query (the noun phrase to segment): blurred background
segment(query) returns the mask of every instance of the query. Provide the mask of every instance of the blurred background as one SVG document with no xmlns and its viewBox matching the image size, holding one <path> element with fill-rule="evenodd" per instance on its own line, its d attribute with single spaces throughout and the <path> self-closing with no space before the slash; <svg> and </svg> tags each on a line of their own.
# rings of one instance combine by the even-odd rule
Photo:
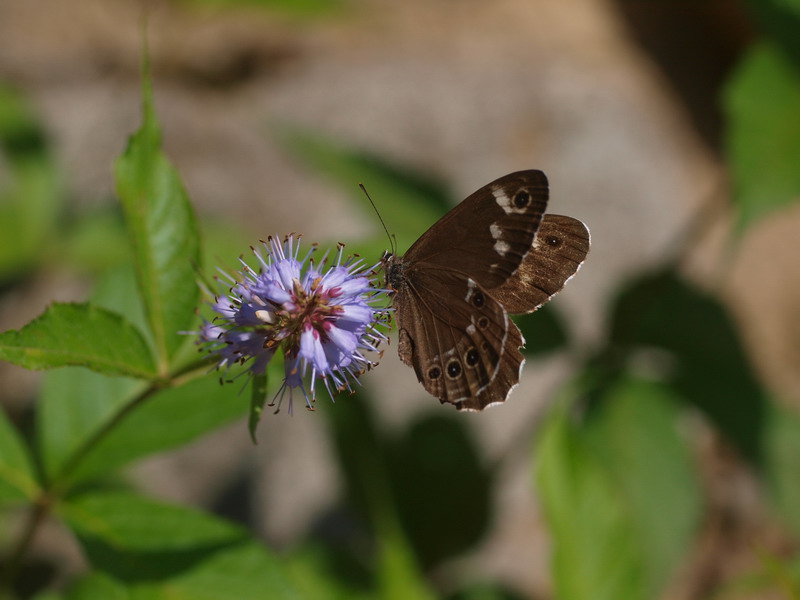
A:
<svg viewBox="0 0 800 600">
<path fill-rule="evenodd" d="M 799 598 L 800 508 L 800 268 L 800 4 L 776 0 L 295 0 L 179 0 L 146 3 L 129 0 L 0 0 L 0 330 L 22 327 L 54 300 L 84 300 L 99 277 L 129 260 L 113 182 L 113 163 L 140 122 L 140 62 L 144 15 L 166 153 L 179 169 L 200 218 L 206 249 L 205 270 L 237 268 L 236 257 L 267 235 L 301 231 L 307 241 L 345 242 L 377 262 L 388 242 L 356 185 L 365 182 L 402 251 L 451 205 L 507 171 L 543 169 L 551 182 L 550 212 L 579 217 L 593 232 L 588 262 L 551 305 L 521 322 L 530 351 L 521 383 L 507 403 L 479 414 L 459 414 L 428 396 L 397 357 L 394 343 L 356 396 L 318 402 L 317 413 L 265 415 L 255 448 L 241 419 L 173 452 L 138 462 L 127 475 L 157 498 L 200 506 L 242 523 L 288 560 L 308 553 L 347 590 L 366 590 L 374 575 L 371 559 L 389 515 L 397 521 L 424 579 L 437 596 L 455 598 Z M 41 375 L 0 363 L 0 401 L 23 431 L 32 429 Z M 36 540 L 35 554 L 57 587 L 86 567 L 71 536 L 54 523 Z"/>
</svg>

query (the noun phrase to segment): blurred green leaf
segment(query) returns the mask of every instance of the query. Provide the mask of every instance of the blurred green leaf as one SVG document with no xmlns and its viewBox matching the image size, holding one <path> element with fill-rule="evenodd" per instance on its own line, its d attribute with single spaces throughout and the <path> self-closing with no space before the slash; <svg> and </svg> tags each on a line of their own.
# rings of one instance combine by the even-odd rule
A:
<svg viewBox="0 0 800 600">
<path fill-rule="evenodd" d="M 69 589 L 65 600 L 132 600 L 131 595 L 124 585 L 118 582 L 111 577 L 100 572 L 91 572 L 82 577 Z"/>
<path fill-rule="evenodd" d="M 69 230 L 60 249 L 60 259 L 67 263 L 71 268 L 92 274 L 101 274 L 113 269 L 119 269 L 121 265 L 132 264 L 132 252 L 126 236 L 124 221 L 120 212 L 107 208 L 83 212 L 77 215 L 73 225 Z M 134 293 L 138 293 L 134 288 Z"/>
<path fill-rule="evenodd" d="M 139 285 L 158 359 L 158 371 L 164 374 L 170 364 L 170 360 L 187 339 L 178 332 L 190 329 L 195 317 L 194 312 L 200 296 L 196 281 L 200 266 L 199 240 L 195 218 L 188 196 L 177 173 L 161 150 L 161 131 L 155 114 L 149 70 L 145 65 L 142 88 L 143 125 L 130 139 L 126 151 L 116 164 L 117 193 L 122 203 L 136 264 Z"/>
<path fill-rule="evenodd" d="M 239 393 L 239 386 L 225 385 L 213 377 L 201 377 L 179 387 L 166 389 L 156 394 L 134 410 L 94 447 L 76 470 L 74 478 L 82 480 L 102 474 L 146 456 L 178 447 L 191 441 L 244 415 L 247 409 L 246 400 Z"/>
<path fill-rule="evenodd" d="M 445 560 L 464 553 L 484 536 L 489 527 L 492 505 L 490 492 L 492 481 L 491 474 L 481 461 L 476 444 L 462 419 L 457 416 L 444 416 L 438 413 L 422 417 L 412 422 L 397 440 L 388 443 L 388 474 L 400 520 L 423 570 L 428 571 Z M 459 498 L 442 511 L 442 498 Z"/>
<path fill-rule="evenodd" d="M 742 230 L 767 213 L 800 200 L 800 109 L 800 73 L 772 44 L 760 43 L 751 48 L 731 78 L 725 91 L 725 106 L 728 118 L 727 151 L 732 167 L 734 199 L 739 213 L 738 226 Z"/>
<path fill-rule="evenodd" d="M 0 159 L 7 168 L 10 179 L 9 185 L 0 185 L 0 282 L 22 275 L 47 254 L 60 212 L 61 197 L 60 182 L 55 165 L 49 154 L 44 133 L 32 111 L 22 96 L 10 88 L 0 85 Z"/>
<path fill-rule="evenodd" d="M 446 596 L 446 600 L 524 600 L 525 596 L 505 588 L 495 583 L 475 583 L 465 587 L 455 593 Z"/>
<path fill-rule="evenodd" d="M 54 303 L 40 316 L 17 331 L 12 330 L 0 334 L 0 358 L 29 369 L 47 369 L 65 366 L 83 366 L 100 373 L 150 379 L 155 376 L 155 369 L 148 345 L 138 330 L 123 318 L 102 308 L 86 304 L 68 304 Z"/>
<path fill-rule="evenodd" d="M 14 426 L 8 419 L 4 410 L 0 409 L 0 505 L 34 500 L 39 492 L 39 487 L 29 452 Z"/>
<path fill-rule="evenodd" d="M 566 347 L 569 342 L 567 330 L 563 320 L 556 310 L 549 303 L 533 313 L 522 315 L 517 315 L 512 318 L 520 329 L 526 342 L 523 353 L 528 356 L 538 356 L 558 351 Z"/>
<path fill-rule="evenodd" d="M 7 85 L 0 84 L 0 148 L 13 162 L 24 161 L 33 157 L 38 159 L 47 154 L 46 136 L 34 112 L 22 94 Z"/>
<path fill-rule="evenodd" d="M 761 28 L 773 42 L 777 44 L 786 55 L 791 58 L 796 68 L 800 69 L 800 22 L 800 2 L 796 0 L 747 0 L 745 3 L 759 22 Z"/>
<path fill-rule="evenodd" d="M 390 232 L 397 236 L 398 249 L 402 253 L 433 223 L 452 207 L 450 197 L 445 187 L 440 181 L 389 162 L 383 158 L 369 152 L 350 148 L 319 135 L 296 128 L 283 127 L 277 131 L 279 141 L 296 156 L 317 172 L 337 183 L 367 215 L 374 216 L 376 239 L 386 240 L 373 209 L 357 184 L 363 183 L 373 199 Z M 358 248 L 368 256 L 377 255 L 372 247 L 368 255 L 366 249 Z M 381 241 L 378 246 L 386 247 L 388 241 Z"/>
<path fill-rule="evenodd" d="M 107 491 L 79 496 L 66 501 L 59 511 L 78 536 L 93 566 L 118 578 L 128 582 L 167 578 L 222 549 L 246 541 L 246 534 L 237 527 L 187 508 L 159 503 L 127 493 Z"/>
<path fill-rule="evenodd" d="M 389 471 L 388 450 L 383 443 L 365 398 L 365 392 L 349 396 L 341 395 L 335 406 L 325 406 L 324 411 L 330 422 L 340 464 L 343 468 L 342 475 L 355 508 L 360 511 L 373 530 L 377 550 L 377 568 L 378 596 L 389 600 L 411 598 L 423 600 L 433 596 L 421 575 L 417 559 L 399 520 L 396 502 L 393 497 L 391 482 L 394 474 Z"/>
<path fill-rule="evenodd" d="M 331 15 L 342 10 L 345 4 L 344 0 L 182 0 L 186 3 L 214 7 L 220 9 L 230 9 L 254 7 L 279 12 L 287 15 L 311 18 Z"/>
<path fill-rule="evenodd" d="M 664 388 L 644 382 L 627 381 L 608 391 L 592 415 L 581 421 L 571 415 L 565 405 L 553 412 L 538 441 L 536 450 L 538 491 L 554 542 L 553 571 L 558 597 L 563 600 L 649 599 L 657 596 L 689 548 L 701 513 L 700 493 L 689 450 L 678 432 L 678 405 Z"/>
<path fill-rule="evenodd" d="M 249 538 L 241 528 L 208 515 L 182 507 L 169 505 L 122 493 L 97 493 L 72 499 L 61 507 L 61 512 L 78 536 L 90 561 L 94 567 L 131 586 L 131 598 L 138 600 L 146 598 L 160 599 L 189 598 L 196 600 L 262 599 L 302 598 L 278 560 Z"/>
<path fill-rule="evenodd" d="M 688 551 L 701 519 L 703 504 L 699 477 L 694 468 L 692 454 L 681 433 L 681 416 L 679 400 L 669 388 L 632 379 L 613 388 L 603 397 L 590 415 L 585 432 L 591 453 L 600 459 L 622 499 L 628 519 L 639 542 L 648 591 L 646 597 L 656 597 Z"/>
<path fill-rule="evenodd" d="M 585 440 L 564 410 L 560 410 L 550 418 L 539 437 L 535 454 L 537 490 L 552 538 L 552 573 L 557 597 L 562 600 L 635 600 L 648 597 L 644 595 L 644 566 L 639 558 L 633 524 L 625 513 L 622 503 L 607 472 L 592 455 Z"/>
<path fill-rule="evenodd" d="M 144 386 L 143 382 L 128 378 L 107 377 L 82 368 L 65 368 L 48 372 L 43 380 L 39 409 L 36 413 L 39 449 L 46 475 L 52 477 L 65 465 L 89 438 L 101 428 Z"/>
<path fill-rule="evenodd" d="M 284 559 L 284 563 L 292 579 L 296 584 L 301 593 L 301 597 L 306 600 L 366 600 L 375 596 L 348 584 L 346 577 L 340 570 L 334 570 L 328 563 L 332 557 L 331 553 L 320 547 L 305 547 L 299 551 L 295 551 Z"/>
<path fill-rule="evenodd" d="M 791 526 L 796 535 L 800 535 L 800 513 L 797 508 L 800 504 L 800 472 L 797 467 L 800 463 L 800 416 L 777 403 L 773 403 L 767 417 L 764 431 L 765 443 L 765 473 L 770 493 L 774 504 L 787 524 Z"/>
<path fill-rule="evenodd" d="M 640 354 L 651 354 L 650 367 L 658 371 L 687 402 L 699 408 L 745 457 L 757 463 L 761 459 L 763 429 L 767 400 L 745 352 L 735 324 L 725 308 L 714 298 L 691 286 L 671 270 L 658 273 L 647 273 L 624 288 L 614 306 L 611 322 L 612 353 L 622 353 L 633 361 Z"/>
</svg>

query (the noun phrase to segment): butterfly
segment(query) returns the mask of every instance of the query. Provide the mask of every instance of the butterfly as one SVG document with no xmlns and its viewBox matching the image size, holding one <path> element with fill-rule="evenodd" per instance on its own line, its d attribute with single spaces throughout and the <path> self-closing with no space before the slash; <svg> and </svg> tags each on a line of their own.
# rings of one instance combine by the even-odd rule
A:
<svg viewBox="0 0 800 600">
<path fill-rule="evenodd" d="M 401 360 L 415 370 L 418 379 L 429 393 L 461 410 L 481 410 L 490 405 L 505 401 L 519 381 L 524 359 L 520 350 L 525 343 L 521 333 L 508 314 L 531 313 L 552 298 L 577 271 L 585 259 L 590 246 L 590 231 L 581 221 L 567 216 L 545 214 L 549 194 L 546 175 L 537 169 L 506 174 L 476 191 L 447 213 L 416 241 L 402 257 L 387 252 L 382 259 L 387 286 L 391 291 L 398 332 L 398 349 Z"/>
</svg>

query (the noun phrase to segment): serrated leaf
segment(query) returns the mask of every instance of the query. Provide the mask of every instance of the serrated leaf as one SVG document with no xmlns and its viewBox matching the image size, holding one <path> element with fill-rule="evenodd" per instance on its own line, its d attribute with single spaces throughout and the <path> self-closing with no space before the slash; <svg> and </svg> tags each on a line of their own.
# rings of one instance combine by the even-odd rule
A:
<svg viewBox="0 0 800 600">
<path fill-rule="evenodd" d="M 61 507 L 61 512 L 78 536 L 93 567 L 130 586 L 132 600 L 185 598 L 195 600 L 264 599 L 300 598 L 278 560 L 249 538 L 241 528 L 208 515 L 182 507 L 160 503 L 129 494 L 117 493 L 97 494 L 74 498 Z"/>
<path fill-rule="evenodd" d="M 39 492 L 39 485 L 36 478 L 31 458 L 27 448 L 2 409 L 0 409 L 0 505 L 33 500 Z"/>
<path fill-rule="evenodd" d="M 29 369 L 47 369 L 65 366 L 82 366 L 100 373 L 148 379 L 156 375 L 149 348 L 139 331 L 119 315 L 89 304 L 54 303 L 43 314 L 17 331 L 12 330 L 0 334 L 0 358 Z"/>
<path fill-rule="evenodd" d="M 800 119 L 800 71 L 773 45 L 761 42 L 750 49 L 730 80 L 725 91 L 725 105 L 728 121 L 728 132 L 726 146 L 732 169 L 734 199 L 738 212 L 738 224 L 740 231 L 767 214 L 800 200 Z"/>
<path fill-rule="evenodd" d="M 187 338 L 179 333 L 191 328 L 199 295 L 196 280 L 200 262 L 199 241 L 194 213 L 183 185 L 177 173 L 161 150 L 161 131 L 155 115 L 149 71 L 145 67 L 142 87 L 143 125 L 130 139 L 127 148 L 115 167 L 117 193 L 122 203 L 131 242 L 133 247 L 139 285 L 158 359 L 158 371 L 163 374 L 168 369 L 171 359 Z"/>
</svg>

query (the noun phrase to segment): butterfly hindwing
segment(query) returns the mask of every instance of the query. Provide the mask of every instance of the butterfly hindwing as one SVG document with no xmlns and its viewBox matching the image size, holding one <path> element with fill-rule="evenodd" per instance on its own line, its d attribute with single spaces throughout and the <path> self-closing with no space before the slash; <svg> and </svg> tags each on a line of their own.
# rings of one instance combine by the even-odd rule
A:
<svg viewBox="0 0 800 600">
<path fill-rule="evenodd" d="M 587 256 L 590 244 L 590 236 L 588 228 L 580 221 L 570 217 L 558 215 L 545 215 L 531 248 L 515 274 L 499 287 L 492 291 L 493 296 L 499 301 L 510 314 L 522 314 L 534 311 L 553 297 L 577 271 Z"/>
<path fill-rule="evenodd" d="M 523 342 L 521 335 L 500 304 L 495 301 L 488 292 L 464 273 L 448 269 L 431 268 L 417 270 L 409 275 L 403 295 L 396 300 L 397 319 L 400 324 L 399 352 L 402 360 L 414 368 L 418 378 L 428 392 L 445 402 L 453 403 L 458 409 L 479 410 L 490 404 L 504 401 L 511 389 L 518 381 L 523 358 L 519 350 Z"/>
</svg>

